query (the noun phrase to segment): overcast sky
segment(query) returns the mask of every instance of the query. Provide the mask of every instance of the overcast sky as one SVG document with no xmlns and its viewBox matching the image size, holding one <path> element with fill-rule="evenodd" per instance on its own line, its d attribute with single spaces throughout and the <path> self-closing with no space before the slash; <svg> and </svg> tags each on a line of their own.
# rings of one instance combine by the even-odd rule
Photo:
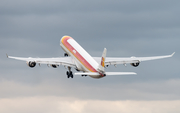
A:
<svg viewBox="0 0 180 113">
<path fill-rule="evenodd" d="M 180 1 L 178 0 L 91 0 L 87 1 L 81 0 L 77 1 L 71 0 L 1 0 L 0 3 L 0 94 L 0 112 L 3 113 L 77 113 L 167 113 L 180 113 L 180 68 L 179 70 L 180 59 L 179 51 L 180 45 Z M 104 47 L 107 47 L 107 56 L 124 57 L 139 56 L 143 57 L 147 56 L 168 55 L 177 52 L 172 58 L 153 61 L 143 62 L 136 68 L 129 65 L 125 66 L 119 64 L 116 69 L 114 66 L 110 66 L 106 71 L 125 71 L 136 72 L 138 75 L 122 76 L 109 76 L 99 79 L 94 79 L 87 77 L 76 76 L 72 79 L 67 79 L 66 73 L 67 69 L 62 66 L 56 69 L 42 65 L 41 67 L 29 68 L 26 64 L 26 62 L 18 61 L 6 58 L 6 53 L 13 56 L 30 57 L 63 57 L 64 52 L 59 45 L 60 38 L 66 34 L 72 37 L 87 51 L 93 56 L 101 56 Z"/>
</svg>

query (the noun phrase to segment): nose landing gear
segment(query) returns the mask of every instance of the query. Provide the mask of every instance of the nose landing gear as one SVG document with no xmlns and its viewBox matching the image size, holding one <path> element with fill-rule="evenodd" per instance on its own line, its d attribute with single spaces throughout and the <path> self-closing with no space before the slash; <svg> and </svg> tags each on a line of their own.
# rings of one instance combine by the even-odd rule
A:
<svg viewBox="0 0 180 113">
<path fill-rule="evenodd" d="M 70 56 L 66 53 L 64 53 L 64 56 L 66 57 Z"/>
</svg>

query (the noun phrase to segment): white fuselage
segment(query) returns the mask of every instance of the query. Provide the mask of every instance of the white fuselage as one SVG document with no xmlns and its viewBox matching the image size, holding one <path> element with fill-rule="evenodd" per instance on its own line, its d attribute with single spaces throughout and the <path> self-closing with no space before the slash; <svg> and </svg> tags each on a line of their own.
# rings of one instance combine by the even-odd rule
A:
<svg viewBox="0 0 180 113">
<path fill-rule="evenodd" d="M 70 56 L 72 57 L 76 65 L 78 70 L 85 72 L 98 72 L 98 68 L 99 64 L 82 48 L 74 39 L 68 36 L 64 36 L 64 38 L 63 36 L 60 42 L 60 45 L 65 52 Z M 95 76 L 96 75 L 88 75 L 94 78 L 99 78 L 104 77 L 104 76 L 100 74 Z"/>
</svg>

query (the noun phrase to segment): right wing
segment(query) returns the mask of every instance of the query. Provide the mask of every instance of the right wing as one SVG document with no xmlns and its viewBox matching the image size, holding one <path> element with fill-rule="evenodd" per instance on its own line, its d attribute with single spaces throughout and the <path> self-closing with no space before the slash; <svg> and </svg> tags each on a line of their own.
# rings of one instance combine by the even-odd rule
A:
<svg viewBox="0 0 180 113">
<path fill-rule="evenodd" d="M 174 53 L 170 55 L 160 56 L 146 57 L 136 57 L 122 58 L 110 57 L 106 57 L 105 65 L 113 65 L 122 64 L 139 63 L 143 61 L 153 60 L 166 58 L 171 57 L 176 53 L 174 51 Z M 98 62 L 100 62 L 101 58 L 100 60 L 100 57 L 92 57 Z"/>
<path fill-rule="evenodd" d="M 66 66 L 75 67 L 76 69 L 76 66 L 72 58 L 70 57 L 66 57 L 52 58 L 34 58 L 28 57 L 30 58 L 17 57 L 9 56 L 7 55 L 8 58 L 19 60 L 29 62 L 33 62 L 41 64 L 56 65 L 62 65 Z"/>
</svg>

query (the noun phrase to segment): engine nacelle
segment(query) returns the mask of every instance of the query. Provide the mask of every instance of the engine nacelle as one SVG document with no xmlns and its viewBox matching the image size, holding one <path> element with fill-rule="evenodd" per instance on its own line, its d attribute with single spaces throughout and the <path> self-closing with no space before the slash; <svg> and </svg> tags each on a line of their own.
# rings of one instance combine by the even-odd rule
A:
<svg viewBox="0 0 180 113">
<path fill-rule="evenodd" d="M 51 67 L 56 68 L 60 65 L 51 64 Z"/>
<path fill-rule="evenodd" d="M 140 63 L 131 63 L 131 65 L 135 67 L 139 66 Z"/>
<path fill-rule="evenodd" d="M 32 61 L 28 61 L 30 62 L 27 62 L 27 65 L 32 68 L 36 66 L 36 62 Z"/>
</svg>

